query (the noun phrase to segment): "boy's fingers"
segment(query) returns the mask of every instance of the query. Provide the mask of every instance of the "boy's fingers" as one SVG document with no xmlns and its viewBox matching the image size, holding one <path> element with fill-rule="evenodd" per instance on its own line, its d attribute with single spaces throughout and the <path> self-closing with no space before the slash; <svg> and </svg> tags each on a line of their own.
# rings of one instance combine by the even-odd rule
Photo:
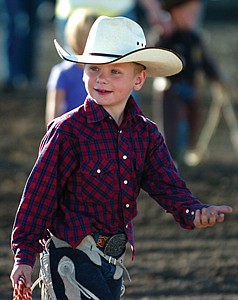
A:
<svg viewBox="0 0 238 300">
<path fill-rule="evenodd" d="M 217 220 L 216 214 L 213 212 L 210 213 L 210 218 L 209 223 L 211 224 L 215 224 Z"/>
<path fill-rule="evenodd" d="M 202 211 L 198 210 L 196 211 L 195 215 L 194 224 L 197 228 L 208 227 L 215 225 L 216 222 L 223 222 L 224 218 L 224 214 L 218 214 L 214 211 L 208 212 L 210 211 L 206 208 L 203 208 Z"/>
<path fill-rule="evenodd" d="M 224 220 L 224 218 L 225 214 L 229 214 L 232 213 L 232 207 L 224 205 L 220 206 L 211 206 L 208 208 L 210 212 L 210 214 L 213 213 L 216 215 L 217 222 L 223 222 Z"/>
<path fill-rule="evenodd" d="M 220 213 L 217 217 L 216 221 L 219 223 L 223 222 L 224 220 L 225 215 L 222 213 Z"/>
<path fill-rule="evenodd" d="M 25 273 L 25 277 L 24 275 L 25 281 L 25 286 L 28 288 L 30 288 L 32 284 L 31 279 L 31 273 L 29 274 L 30 273 Z"/>
<path fill-rule="evenodd" d="M 195 215 L 194 221 L 194 225 L 197 227 L 201 227 L 201 214 L 200 210 L 196 210 Z"/>
<path fill-rule="evenodd" d="M 204 208 L 202 209 L 201 220 L 201 225 L 202 225 L 206 226 L 209 222 L 209 220 L 207 210 L 208 209 Z"/>
<path fill-rule="evenodd" d="M 214 205 L 213 207 L 213 205 L 209 207 L 209 210 L 218 213 L 216 214 L 225 213 L 232 213 L 232 207 L 226 205 L 216 206 Z"/>
<path fill-rule="evenodd" d="M 232 207 L 225 205 L 221 205 L 223 206 L 218 206 L 218 209 L 219 213 L 232 213 Z"/>
</svg>

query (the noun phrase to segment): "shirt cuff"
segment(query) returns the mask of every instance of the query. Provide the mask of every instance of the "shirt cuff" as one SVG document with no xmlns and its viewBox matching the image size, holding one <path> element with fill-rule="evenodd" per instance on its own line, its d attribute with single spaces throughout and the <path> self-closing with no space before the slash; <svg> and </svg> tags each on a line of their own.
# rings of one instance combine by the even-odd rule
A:
<svg viewBox="0 0 238 300">
<path fill-rule="evenodd" d="M 181 226 L 187 229 L 193 229 L 195 228 L 194 221 L 196 210 L 198 209 L 200 210 L 205 207 L 209 207 L 210 206 L 205 204 L 203 205 L 195 205 L 190 207 L 184 208 L 185 217 L 184 217 L 186 225 L 184 227 L 182 223 Z"/>
<path fill-rule="evenodd" d="M 18 248 L 15 254 L 15 265 L 24 264 L 31 266 L 33 269 L 36 259 L 36 253 L 34 251 L 27 248 L 21 249 Z"/>
</svg>

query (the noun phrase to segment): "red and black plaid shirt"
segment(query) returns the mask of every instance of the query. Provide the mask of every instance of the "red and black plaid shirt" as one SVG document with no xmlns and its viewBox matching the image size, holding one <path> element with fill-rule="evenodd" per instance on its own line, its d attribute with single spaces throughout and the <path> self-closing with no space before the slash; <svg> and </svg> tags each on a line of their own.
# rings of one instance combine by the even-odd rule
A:
<svg viewBox="0 0 238 300">
<path fill-rule="evenodd" d="M 76 247 L 85 236 L 94 232 L 100 231 L 106 234 L 113 234 L 125 232 L 133 249 L 134 244 L 131 220 L 137 215 L 137 200 L 141 187 L 168 212 L 172 213 L 175 219 L 183 227 L 189 229 L 195 228 L 193 222 L 195 209 L 205 207 L 190 192 L 176 170 L 163 139 L 157 128 L 156 124 L 145 117 L 131 97 L 126 105 L 124 121 L 119 128 L 111 117 L 103 108 L 90 99 L 85 100 L 84 105 L 57 119 L 52 123 L 41 143 L 38 158 L 27 181 L 14 225 L 12 237 L 12 247 L 17 263 L 34 264 L 36 253 L 42 251 L 42 245 L 38 241 L 45 238 L 48 230 L 59 238 L 68 242 L 72 247 Z"/>
</svg>

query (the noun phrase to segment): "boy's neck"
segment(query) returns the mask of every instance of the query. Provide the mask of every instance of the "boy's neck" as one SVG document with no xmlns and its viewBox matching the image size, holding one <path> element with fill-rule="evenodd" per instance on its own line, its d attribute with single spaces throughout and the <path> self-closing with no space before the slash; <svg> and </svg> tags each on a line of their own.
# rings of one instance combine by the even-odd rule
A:
<svg viewBox="0 0 238 300">
<path fill-rule="evenodd" d="M 110 115 L 114 120 L 118 126 L 118 127 L 122 124 L 124 117 L 124 108 L 125 110 L 124 106 L 123 109 L 122 109 L 118 111 L 119 110 L 114 110 L 107 107 L 104 107 L 104 108 Z"/>
<path fill-rule="evenodd" d="M 118 126 L 119 127 L 121 125 L 124 118 L 124 111 L 121 112 L 123 113 L 117 114 L 119 113 L 115 113 L 108 111 L 108 112 L 114 120 Z"/>
<path fill-rule="evenodd" d="M 121 115 L 117 116 L 115 117 L 117 118 L 113 117 L 113 118 L 117 124 L 118 126 L 118 128 L 121 124 L 124 118 L 124 110 Z"/>
</svg>

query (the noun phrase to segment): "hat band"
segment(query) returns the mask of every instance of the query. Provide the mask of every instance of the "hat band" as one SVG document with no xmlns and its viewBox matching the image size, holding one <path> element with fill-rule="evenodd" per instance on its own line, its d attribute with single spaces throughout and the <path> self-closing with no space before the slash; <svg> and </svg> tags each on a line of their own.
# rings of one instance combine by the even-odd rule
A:
<svg viewBox="0 0 238 300">
<path fill-rule="evenodd" d="M 97 56 L 103 56 L 108 57 L 108 56 L 117 58 L 122 56 L 120 55 L 111 54 L 99 53 L 89 53 L 90 55 Z"/>
</svg>

